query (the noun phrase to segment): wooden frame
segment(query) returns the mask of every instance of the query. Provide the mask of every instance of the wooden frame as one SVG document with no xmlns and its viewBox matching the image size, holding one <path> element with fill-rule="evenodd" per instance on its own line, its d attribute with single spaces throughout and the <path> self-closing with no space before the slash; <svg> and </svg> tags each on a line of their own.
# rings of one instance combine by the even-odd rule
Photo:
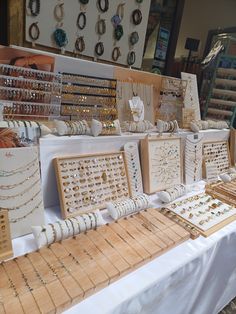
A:
<svg viewBox="0 0 236 314">
<path fill-rule="evenodd" d="M 0 261 L 7 259 L 13 256 L 13 252 L 11 239 L 10 232 L 10 228 L 8 216 L 8 210 L 6 210 L 0 209 Z"/>
<path fill-rule="evenodd" d="M 236 181 L 235 180 L 231 181 L 226 183 L 226 182 L 219 181 L 206 185 L 206 192 L 213 197 L 219 198 L 221 200 L 226 203 L 230 205 L 235 206 L 236 198 Z M 229 189 L 228 191 L 227 188 L 230 184 L 230 186 L 234 185 L 235 187 L 235 192 Z"/>
<path fill-rule="evenodd" d="M 232 166 L 235 166 L 236 160 L 236 129 L 232 128 L 230 130 L 230 152 L 231 162 Z"/>
<path fill-rule="evenodd" d="M 121 200 L 131 196 L 130 186 L 127 167 L 124 152 L 112 152 L 108 153 L 83 155 L 78 155 L 58 157 L 54 159 L 54 164 L 55 168 L 62 215 L 65 218 L 73 217 L 77 215 L 99 209 L 104 209 L 106 206 L 106 202 L 117 200 Z M 117 165 L 112 166 L 112 171 L 104 163 L 106 158 L 116 158 Z M 72 172 L 69 166 L 69 161 L 75 165 L 74 171 Z M 80 170 L 79 163 L 85 164 L 87 161 L 92 164 L 87 166 L 83 165 Z M 93 170 L 99 163 L 104 168 Z M 63 170 L 63 163 L 67 164 Z M 102 191 L 99 197 L 98 191 Z M 74 181 L 72 181 L 72 176 L 74 176 Z M 83 182 L 87 186 L 83 187 Z M 72 212 L 69 208 L 74 209 Z M 110 175 L 112 179 L 108 179 Z M 71 182 L 68 184 L 65 182 Z"/>
<path fill-rule="evenodd" d="M 143 179 L 144 188 L 144 192 L 150 194 L 162 190 L 169 188 L 177 184 L 181 184 L 183 181 L 183 162 L 181 144 L 181 138 L 172 136 L 166 137 L 162 136 L 150 137 L 147 136 L 145 139 L 141 140 L 141 159 Z M 179 168 L 178 174 L 178 178 L 174 179 L 171 174 L 166 183 L 161 182 L 161 177 L 159 182 L 154 183 L 154 176 L 157 176 L 157 172 L 160 166 L 156 165 L 156 169 L 154 171 L 154 165 L 152 159 L 154 157 L 151 150 L 151 144 L 156 142 L 157 143 L 162 143 L 166 142 L 172 141 L 176 141 L 178 142 L 177 146 L 178 152 L 177 151 L 174 153 L 178 153 L 178 157 L 176 159 L 176 163 L 173 167 L 173 172 L 176 168 Z M 165 156 L 166 159 L 170 157 L 170 156 Z M 165 168 L 163 171 L 165 172 Z M 165 161 L 168 162 L 168 160 Z"/>
</svg>

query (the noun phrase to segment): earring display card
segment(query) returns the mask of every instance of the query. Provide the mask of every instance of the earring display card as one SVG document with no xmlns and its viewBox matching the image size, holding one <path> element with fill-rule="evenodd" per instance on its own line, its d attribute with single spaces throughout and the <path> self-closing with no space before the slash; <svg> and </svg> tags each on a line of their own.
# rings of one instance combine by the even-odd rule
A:
<svg viewBox="0 0 236 314">
<path fill-rule="evenodd" d="M 186 108 L 182 108 L 182 115 L 180 120 L 181 120 L 180 126 L 182 127 L 180 128 L 186 129 L 190 129 L 190 124 L 194 119 L 195 121 L 195 111 L 192 109 Z"/>
<path fill-rule="evenodd" d="M 61 208 L 63 218 L 73 217 L 79 214 L 89 212 L 98 209 L 104 209 L 106 202 L 121 200 L 125 199 L 130 196 L 130 190 L 124 154 L 123 152 L 114 152 L 116 153 L 99 154 L 64 157 L 59 157 L 54 159 L 54 163 L 56 172 Z"/>
<path fill-rule="evenodd" d="M 185 73 L 186 72 L 181 72 L 181 79 L 187 81 L 187 85 L 185 94 L 184 99 L 184 107 L 187 109 L 194 109 L 194 116 L 193 120 L 201 120 L 200 108 L 199 101 L 198 91 L 197 82 L 197 78 L 195 74 Z"/>
<path fill-rule="evenodd" d="M 197 134 L 191 134 L 186 137 L 185 150 L 185 183 L 188 184 L 192 184 L 201 180 L 202 178 L 202 153 L 203 135 Z"/>
<path fill-rule="evenodd" d="M 230 166 L 230 158 L 228 142 L 226 141 L 222 141 L 218 142 L 207 142 L 203 144 L 203 160 L 206 168 L 209 163 L 214 163 L 216 166 L 218 175 L 228 170 Z"/>
<path fill-rule="evenodd" d="M 31 233 L 31 226 L 45 223 L 44 222 L 44 210 L 41 189 L 39 166 L 38 153 L 37 147 L 26 147 L 22 148 L 0 149 L 0 158 L 1 162 L 0 167 L 0 207 L 8 210 L 11 233 L 12 239 L 26 234 Z"/>
<path fill-rule="evenodd" d="M 217 182 L 206 185 L 206 192 L 212 196 L 218 198 L 224 202 L 225 202 L 233 206 L 235 206 L 236 196 L 236 182 L 235 180 L 230 182 L 225 183 L 221 182 Z"/>
<path fill-rule="evenodd" d="M 147 137 L 143 140 L 141 140 L 141 156 L 143 179 L 144 188 L 144 192 L 150 194 L 158 191 L 163 190 L 182 183 L 183 179 L 182 153 L 181 150 L 181 139 L 178 137 L 169 136 L 171 137 Z"/>
<path fill-rule="evenodd" d="M 0 305 L 1 313 L 29 313 L 29 308 L 31 313 L 60 313 L 94 293 L 148 262 L 152 259 L 163 254 L 172 248 L 188 240 L 190 236 L 189 232 L 154 209 L 148 210 L 124 219 L 120 219 L 116 222 L 101 226 L 94 230 L 90 230 L 83 234 L 62 241 L 23 256 L 19 257 L 13 261 L 8 261 L 0 265 L 0 274 L 1 282 L 0 289 L 1 301 Z"/>
<path fill-rule="evenodd" d="M 12 246 L 10 233 L 10 229 L 8 217 L 8 211 L 6 210 L 1 210 L 0 208 L 0 261 L 7 259 L 13 256 Z"/>
<path fill-rule="evenodd" d="M 211 196 L 205 193 L 193 196 L 178 202 L 173 203 L 167 208 L 186 221 L 191 225 L 195 227 L 200 231 L 203 236 L 208 236 L 215 232 L 236 219 L 236 208 L 235 208 L 224 203 L 218 199 Z"/>
</svg>

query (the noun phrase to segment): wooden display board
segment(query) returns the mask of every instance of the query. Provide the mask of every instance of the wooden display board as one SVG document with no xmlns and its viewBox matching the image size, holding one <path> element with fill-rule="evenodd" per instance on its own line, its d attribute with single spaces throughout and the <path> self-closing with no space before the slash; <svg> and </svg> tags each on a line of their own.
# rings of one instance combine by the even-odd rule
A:
<svg viewBox="0 0 236 314">
<path fill-rule="evenodd" d="M 141 140 L 141 150 L 142 172 L 143 176 L 144 192 L 150 194 L 162 190 L 166 189 L 178 184 L 181 184 L 183 180 L 183 171 L 182 160 L 183 162 L 181 147 L 181 141 L 180 137 L 169 136 L 169 137 L 160 136 L 150 137 L 147 136 L 144 140 Z"/>
<path fill-rule="evenodd" d="M 77 155 L 65 157 L 59 157 L 54 159 L 54 163 L 55 167 L 62 214 L 63 218 L 73 217 L 79 214 L 92 211 L 96 209 L 104 209 L 106 203 L 112 201 L 122 200 L 130 196 L 130 189 L 127 168 L 123 152 L 115 152 L 113 153 L 83 155 Z"/>
<path fill-rule="evenodd" d="M 188 226 L 193 228 L 198 231 L 202 235 L 206 237 L 219 230 L 236 219 L 236 208 L 230 206 L 226 203 L 224 203 L 219 199 L 205 193 L 201 193 L 203 194 L 196 195 L 174 203 L 166 207 L 170 211 L 173 213 L 173 220 L 176 221 L 176 217 L 183 223 L 188 224 Z M 168 217 L 172 219 L 169 215 Z M 211 219 L 208 218 L 211 217 Z M 204 221 L 204 223 L 201 222 Z"/>
<path fill-rule="evenodd" d="M 10 230 L 8 215 L 8 211 L 6 210 L 1 210 L 0 208 L 0 261 L 7 259 L 13 256 L 12 243 L 11 241 Z"/>
<path fill-rule="evenodd" d="M 234 179 L 233 181 L 225 183 L 221 181 L 214 182 L 210 184 L 206 185 L 206 193 L 207 193 L 213 197 L 214 197 L 218 198 L 224 202 L 233 206 L 235 206 L 236 200 L 236 182 Z"/>
<path fill-rule="evenodd" d="M 230 154 L 232 165 L 235 166 L 236 162 L 236 129 L 232 128 L 230 130 Z"/>
<path fill-rule="evenodd" d="M 0 265 L 0 292 L 1 298 L 0 313 L 41 313 L 48 314 L 61 312 L 130 272 L 172 248 L 189 239 L 190 235 L 186 230 L 160 213 L 155 209 L 149 209 L 143 212 L 100 227 L 61 242 L 17 258 Z"/>
</svg>

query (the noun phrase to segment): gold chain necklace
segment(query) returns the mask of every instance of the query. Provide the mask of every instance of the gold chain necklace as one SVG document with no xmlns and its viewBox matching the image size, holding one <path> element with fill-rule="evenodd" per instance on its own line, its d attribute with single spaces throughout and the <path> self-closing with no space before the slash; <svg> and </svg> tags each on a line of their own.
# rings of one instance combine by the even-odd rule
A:
<svg viewBox="0 0 236 314">
<path fill-rule="evenodd" d="M 37 209 L 41 206 L 42 203 L 42 199 L 38 204 L 37 206 L 36 206 L 26 214 L 20 217 L 9 219 L 10 223 L 15 223 L 20 221 L 26 218 L 30 215 Z"/>
<path fill-rule="evenodd" d="M 31 190 L 36 184 L 40 182 L 40 178 L 38 179 L 26 189 L 22 191 L 17 194 L 13 195 L 5 195 L 1 196 L 0 194 L 0 200 L 5 200 L 18 197 L 18 196 L 22 196 L 27 192 Z"/>
<path fill-rule="evenodd" d="M 18 173 L 21 173 L 25 171 L 30 169 L 35 163 L 37 160 L 37 156 L 36 158 L 27 164 L 18 168 L 14 170 L 8 171 L 4 170 L 0 170 L 0 177 L 8 177 Z"/>
<path fill-rule="evenodd" d="M 22 181 L 18 183 L 11 185 L 0 185 L 0 190 L 7 190 L 12 189 L 18 186 L 23 184 L 27 181 L 32 178 L 37 174 L 38 170 L 37 168 L 33 173 Z"/>
</svg>

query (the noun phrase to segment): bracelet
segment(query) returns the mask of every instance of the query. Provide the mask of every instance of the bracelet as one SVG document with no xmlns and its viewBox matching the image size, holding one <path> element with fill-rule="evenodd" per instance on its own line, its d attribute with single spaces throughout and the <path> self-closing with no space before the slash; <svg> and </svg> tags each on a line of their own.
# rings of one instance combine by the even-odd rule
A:
<svg viewBox="0 0 236 314">
<path fill-rule="evenodd" d="M 97 32 L 100 36 L 101 35 L 105 34 L 106 30 L 106 26 L 105 19 L 99 19 L 97 23 Z"/>
<path fill-rule="evenodd" d="M 120 3 L 117 8 L 117 13 L 116 13 L 119 17 L 120 18 L 120 22 L 121 22 L 124 16 L 124 7 L 125 3 Z"/>
<path fill-rule="evenodd" d="M 29 28 L 29 36 L 32 40 L 36 41 L 39 37 L 40 35 L 40 31 L 38 26 L 38 22 L 35 22 L 31 24 Z"/>
<path fill-rule="evenodd" d="M 32 16 L 36 16 L 39 15 L 40 11 L 40 0 L 29 0 L 29 4 L 28 6 L 30 10 L 30 12 Z M 35 11 L 34 8 L 34 2 L 35 4 Z"/>
<path fill-rule="evenodd" d="M 129 41 L 131 45 L 135 45 L 139 40 L 139 37 L 138 32 L 134 31 L 136 32 L 132 32 L 130 36 Z"/>
<path fill-rule="evenodd" d="M 130 65 L 130 66 L 134 64 L 136 60 L 136 55 L 134 51 L 132 51 L 128 53 L 127 60 L 128 65 Z"/>
<path fill-rule="evenodd" d="M 85 28 L 86 24 L 87 21 L 86 16 L 84 12 L 80 12 L 77 18 L 77 27 L 81 30 L 83 30 Z"/>
<path fill-rule="evenodd" d="M 142 13 L 139 9 L 135 9 L 132 14 L 132 18 L 133 22 L 135 25 L 139 25 L 141 23 L 142 19 Z"/>
<path fill-rule="evenodd" d="M 56 43 L 59 47 L 63 47 L 67 45 L 68 41 L 67 35 L 65 31 L 63 29 L 59 28 L 55 30 L 53 34 L 54 38 L 54 39 Z"/>
<path fill-rule="evenodd" d="M 77 49 L 79 52 L 83 52 L 85 49 L 85 43 L 84 38 L 85 37 L 81 36 L 77 38 L 75 44 L 76 51 Z"/>
<path fill-rule="evenodd" d="M 51 223 L 49 224 L 52 230 L 53 236 L 53 242 L 56 242 L 57 238 L 57 235 L 56 230 L 53 224 Z"/>
<path fill-rule="evenodd" d="M 57 21 L 60 22 L 63 20 L 64 16 L 64 3 L 59 3 L 61 4 L 57 4 L 54 9 L 54 16 Z"/>
<path fill-rule="evenodd" d="M 99 56 L 103 55 L 104 51 L 104 46 L 102 42 L 98 42 L 95 46 L 95 51 L 98 56 Z"/>
<path fill-rule="evenodd" d="M 136 2 L 140 4 L 141 2 L 142 4 L 143 0 L 136 0 Z"/>
<path fill-rule="evenodd" d="M 113 61 L 117 61 L 118 59 L 121 55 L 120 48 L 119 47 L 115 47 L 112 52 L 112 59 Z"/>
<path fill-rule="evenodd" d="M 101 12 L 102 11 L 104 14 L 107 10 L 108 12 L 109 6 L 109 0 L 98 0 L 98 6 Z M 103 1 L 103 6 L 102 4 Z"/>
</svg>

